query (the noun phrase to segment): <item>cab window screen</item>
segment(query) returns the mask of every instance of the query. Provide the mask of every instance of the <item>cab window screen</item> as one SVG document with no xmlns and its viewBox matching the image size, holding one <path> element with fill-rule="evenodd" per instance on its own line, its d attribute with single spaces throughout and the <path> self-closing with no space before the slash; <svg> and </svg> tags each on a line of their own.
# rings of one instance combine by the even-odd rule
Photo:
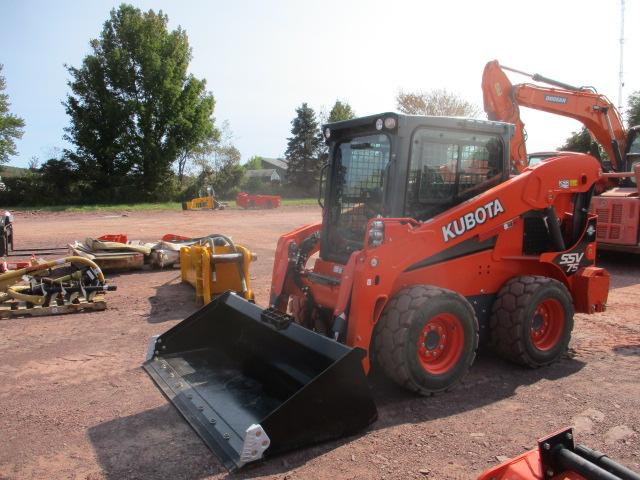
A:
<svg viewBox="0 0 640 480">
<path fill-rule="evenodd" d="M 390 157 L 390 141 L 386 135 L 377 134 L 368 136 L 357 137 L 339 144 L 336 149 L 334 164 L 335 175 L 334 182 L 334 198 L 331 202 L 330 225 L 328 241 L 332 253 L 347 255 L 362 248 L 368 219 L 382 213 L 384 182 L 384 176 Z"/>
<path fill-rule="evenodd" d="M 413 138 L 410 160 L 405 208 L 405 215 L 421 220 L 427 219 L 462 201 L 472 197 L 498 183 L 502 176 L 503 147 L 499 137 L 481 134 L 428 129 L 423 128 L 416 131 Z"/>
</svg>

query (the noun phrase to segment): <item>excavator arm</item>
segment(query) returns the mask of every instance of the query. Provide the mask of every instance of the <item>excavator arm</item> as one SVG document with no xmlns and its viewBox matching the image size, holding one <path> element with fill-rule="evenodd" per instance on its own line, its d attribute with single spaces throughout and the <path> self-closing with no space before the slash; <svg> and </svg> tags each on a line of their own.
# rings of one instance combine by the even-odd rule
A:
<svg viewBox="0 0 640 480">
<path fill-rule="evenodd" d="M 626 132 L 619 113 L 611 102 L 604 96 L 587 87 L 576 87 L 549 79 L 538 74 L 532 75 L 500 65 L 497 60 L 486 63 L 483 75 L 482 84 L 485 110 L 489 119 L 508 122 L 516 126 L 510 153 L 512 164 L 519 173 L 527 167 L 524 124 L 520 117 L 519 107 L 523 106 L 564 116 L 580 121 L 605 150 L 615 171 L 623 171 L 625 167 L 622 154 L 626 147 Z M 513 85 L 507 76 L 505 70 L 513 71 L 530 77 L 535 81 L 543 82 L 555 86 L 550 87 L 527 83 Z"/>
</svg>

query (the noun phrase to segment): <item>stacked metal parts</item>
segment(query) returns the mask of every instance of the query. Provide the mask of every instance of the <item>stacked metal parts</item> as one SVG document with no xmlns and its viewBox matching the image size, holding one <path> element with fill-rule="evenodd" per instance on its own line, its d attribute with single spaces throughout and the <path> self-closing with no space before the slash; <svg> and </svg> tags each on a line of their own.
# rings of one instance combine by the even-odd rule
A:
<svg viewBox="0 0 640 480">
<path fill-rule="evenodd" d="M 0 318 L 7 318 L 24 315 L 35 316 L 68 313 L 83 310 L 103 310 L 106 306 L 102 294 L 108 291 L 116 290 L 116 286 L 108 285 L 100 268 L 91 260 L 76 255 L 49 261 L 33 260 L 25 265 L 18 265 L 17 269 L 4 271 L 0 276 Z"/>
</svg>

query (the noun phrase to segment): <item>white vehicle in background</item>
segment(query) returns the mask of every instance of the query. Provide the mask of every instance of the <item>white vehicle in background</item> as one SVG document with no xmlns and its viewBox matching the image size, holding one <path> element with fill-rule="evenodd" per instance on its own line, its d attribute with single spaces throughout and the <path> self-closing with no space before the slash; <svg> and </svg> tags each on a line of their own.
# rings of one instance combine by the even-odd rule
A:
<svg viewBox="0 0 640 480">
<path fill-rule="evenodd" d="M 528 162 L 528 166 L 531 167 L 541 162 L 550 158 L 567 155 L 568 155 L 574 152 L 562 151 L 544 151 L 542 152 L 538 152 L 532 153 L 527 155 Z"/>
</svg>

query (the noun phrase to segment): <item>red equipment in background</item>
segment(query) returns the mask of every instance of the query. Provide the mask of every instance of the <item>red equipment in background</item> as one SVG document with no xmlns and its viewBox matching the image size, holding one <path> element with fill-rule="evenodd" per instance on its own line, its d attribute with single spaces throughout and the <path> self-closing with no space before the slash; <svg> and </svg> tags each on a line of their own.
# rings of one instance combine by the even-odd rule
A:
<svg viewBox="0 0 640 480">
<path fill-rule="evenodd" d="M 128 242 L 128 238 L 126 234 L 106 234 L 97 238 L 97 240 L 108 242 L 114 242 L 126 244 Z"/>
<path fill-rule="evenodd" d="M 245 192 L 239 192 L 236 197 L 236 202 L 237 206 L 247 209 L 249 208 L 270 209 L 279 207 L 281 203 L 281 197 L 277 195 L 271 195 L 249 194 Z"/>
</svg>

